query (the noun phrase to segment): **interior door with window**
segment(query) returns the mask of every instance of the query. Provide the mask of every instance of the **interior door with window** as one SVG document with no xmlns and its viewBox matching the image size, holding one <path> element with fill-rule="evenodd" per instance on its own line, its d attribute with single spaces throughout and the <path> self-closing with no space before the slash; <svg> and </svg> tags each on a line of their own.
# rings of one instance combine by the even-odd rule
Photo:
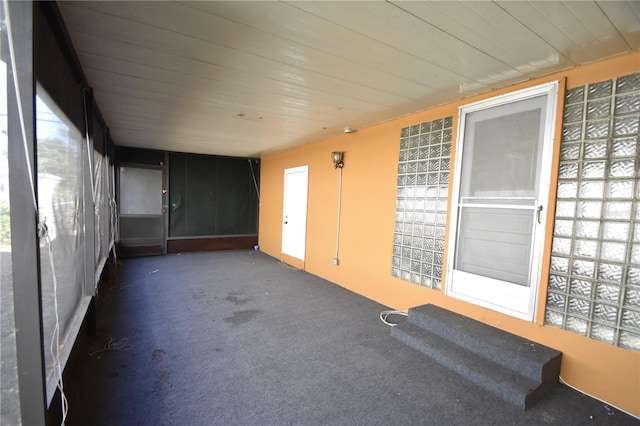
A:
<svg viewBox="0 0 640 426">
<path fill-rule="evenodd" d="M 449 240 L 447 295 L 530 321 L 534 319 L 544 237 L 546 209 L 548 200 L 557 90 L 557 83 L 551 83 L 460 108 L 459 126 Z"/>
</svg>

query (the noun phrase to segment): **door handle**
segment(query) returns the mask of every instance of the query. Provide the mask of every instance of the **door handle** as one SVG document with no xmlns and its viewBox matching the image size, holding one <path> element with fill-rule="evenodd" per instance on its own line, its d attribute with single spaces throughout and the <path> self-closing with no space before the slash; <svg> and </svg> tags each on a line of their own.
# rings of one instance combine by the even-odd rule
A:
<svg viewBox="0 0 640 426">
<path fill-rule="evenodd" d="M 537 223 L 540 224 L 541 224 L 541 213 L 543 209 L 543 205 L 539 205 L 537 208 L 537 214 L 536 212 L 537 218 Z"/>
<path fill-rule="evenodd" d="M 288 221 L 284 221 L 284 224 L 288 224 Z"/>
</svg>

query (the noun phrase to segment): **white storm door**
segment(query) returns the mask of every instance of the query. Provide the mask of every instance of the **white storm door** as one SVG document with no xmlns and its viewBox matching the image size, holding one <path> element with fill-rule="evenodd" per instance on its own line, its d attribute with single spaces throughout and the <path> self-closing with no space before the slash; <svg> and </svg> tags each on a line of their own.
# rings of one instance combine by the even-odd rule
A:
<svg viewBox="0 0 640 426">
<path fill-rule="evenodd" d="M 308 165 L 284 170 L 284 197 L 283 220 L 282 247 L 282 253 L 303 260 L 305 256 L 306 229 L 307 209 L 308 178 Z"/>
<path fill-rule="evenodd" d="M 557 82 L 544 85 L 470 105 L 461 108 L 459 124 L 449 245 L 447 294 L 457 298 L 529 321 L 534 320 L 544 238 L 545 220 L 548 197 L 557 93 Z"/>
</svg>

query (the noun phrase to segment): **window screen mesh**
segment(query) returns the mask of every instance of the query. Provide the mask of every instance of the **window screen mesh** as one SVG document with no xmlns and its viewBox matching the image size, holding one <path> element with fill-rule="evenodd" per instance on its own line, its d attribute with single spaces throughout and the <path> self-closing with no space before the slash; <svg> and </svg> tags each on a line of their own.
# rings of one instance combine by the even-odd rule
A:
<svg viewBox="0 0 640 426">
<path fill-rule="evenodd" d="M 169 222 L 169 237 L 189 237 L 256 234 L 258 210 L 257 188 L 259 173 L 259 160 L 240 159 L 190 154 L 170 154 Z"/>
</svg>

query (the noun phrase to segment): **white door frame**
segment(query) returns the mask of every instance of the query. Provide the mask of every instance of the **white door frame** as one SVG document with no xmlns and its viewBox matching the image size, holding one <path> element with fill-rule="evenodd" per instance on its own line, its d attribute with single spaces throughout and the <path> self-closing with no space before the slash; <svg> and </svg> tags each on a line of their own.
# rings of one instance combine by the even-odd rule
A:
<svg viewBox="0 0 640 426">
<path fill-rule="evenodd" d="M 283 170 L 284 172 L 284 183 L 282 233 L 282 253 L 299 259 L 304 261 L 305 257 L 306 235 L 307 208 L 308 190 L 308 165 Z M 301 180 L 295 187 L 290 187 L 288 177 L 298 175 Z"/>
<path fill-rule="evenodd" d="M 450 225 L 448 237 L 448 252 L 446 294 L 456 298 L 528 321 L 535 321 L 546 225 L 546 215 L 551 177 L 551 165 L 553 152 L 558 91 L 558 82 L 556 81 L 463 106 L 459 110 L 459 119 L 458 136 L 454 167 Z M 465 133 L 465 118 L 467 113 L 489 108 L 541 95 L 547 94 L 547 98 L 544 133 L 538 196 L 536 205 L 543 206 L 536 219 L 538 224 L 534 226 L 533 232 L 531 261 L 529 275 L 529 288 L 453 269 L 456 256 L 459 215 L 460 186 L 462 166 L 463 140 Z"/>
</svg>

